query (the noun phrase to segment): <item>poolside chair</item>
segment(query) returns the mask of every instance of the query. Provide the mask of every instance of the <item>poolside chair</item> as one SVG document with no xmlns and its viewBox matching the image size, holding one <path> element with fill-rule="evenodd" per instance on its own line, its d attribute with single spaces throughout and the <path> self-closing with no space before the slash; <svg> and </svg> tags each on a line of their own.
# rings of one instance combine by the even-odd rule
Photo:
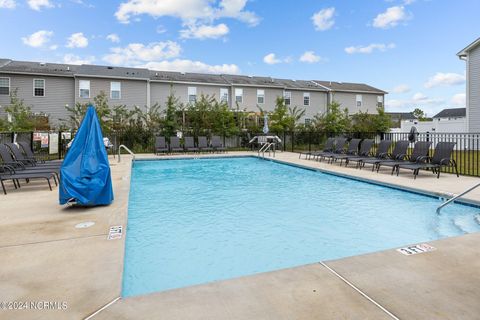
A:
<svg viewBox="0 0 480 320">
<path fill-rule="evenodd" d="M 0 173 L 0 182 L 3 191 L 5 195 L 7 194 L 5 186 L 3 182 L 5 181 L 12 180 L 15 188 L 16 189 L 21 187 L 19 180 L 24 178 L 28 182 L 29 180 L 38 179 L 43 179 L 47 180 L 50 191 L 52 191 L 51 181 L 49 180 L 53 178 L 55 185 L 58 185 L 56 178 L 54 173 L 36 172 L 20 173 L 16 173 L 8 172 L 5 166 L 2 166 L 2 169 Z"/>
<path fill-rule="evenodd" d="M 381 166 L 388 166 L 393 168 L 391 174 L 393 175 L 394 171 L 397 170 L 398 165 L 403 164 L 411 164 L 419 162 L 427 158 L 431 144 L 431 142 L 427 141 L 417 141 L 414 146 L 414 148 L 411 155 L 404 157 L 404 159 L 394 160 L 388 160 L 379 162 L 377 166 L 377 173 Z"/>
<path fill-rule="evenodd" d="M 452 157 L 453 150 L 456 143 L 454 142 L 438 142 L 435 148 L 433 158 L 427 157 L 423 159 L 417 163 L 413 164 L 399 164 L 397 167 L 397 176 L 400 168 L 413 170 L 414 179 L 416 179 L 420 169 L 432 169 L 432 172 L 437 174 L 437 178 L 439 178 L 441 169 L 443 167 L 453 167 L 458 178 L 459 177 L 458 170 L 456 162 Z"/>
<path fill-rule="evenodd" d="M 169 150 L 165 140 L 165 137 L 163 136 L 157 136 L 155 140 L 155 154 L 157 155 L 160 153 L 168 153 Z"/>
<path fill-rule="evenodd" d="M 211 141 L 211 147 L 212 147 L 214 151 L 221 151 L 226 152 L 226 148 L 225 147 L 221 141 L 221 137 L 219 136 L 212 136 Z"/>
<path fill-rule="evenodd" d="M 35 163 L 55 164 L 63 163 L 61 162 L 64 160 L 49 160 L 47 161 L 39 159 L 36 158 L 34 153 L 30 146 L 30 144 L 25 142 L 18 142 L 18 143 L 23 151 L 27 159 L 30 159 L 35 161 Z"/>
<path fill-rule="evenodd" d="M 310 159 L 310 157 L 314 157 L 318 155 L 319 154 L 327 152 L 332 152 L 333 150 L 334 145 L 335 141 L 335 138 L 327 138 L 323 150 L 320 150 L 308 152 L 301 152 L 299 155 L 299 160 L 301 157 L 301 155 L 305 155 L 305 159 Z"/>
<path fill-rule="evenodd" d="M 396 142 L 394 149 L 391 154 L 388 153 L 383 157 L 379 159 L 368 159 L 362 160 L 362 163 L 361 168 L 365 166 L 365 164 L 372 164 L 372 171 L 375 171 L 377 168 L 379 163 L 383 161 L 383 162 L 388 161 L 397 161 L 402 159 L 406 157 L 406 153 L 408 148 L 409 142 L 410 141 L 405 140 L 401 140 Z"/>
<path fill-rule="evenodd" d="M 184 150 L 180 143 L 180 139 L 176 136 L 172 136 L 171 138 L 170 136 L 170 141 L 169 146 L 170 152 L 183 152 Z"/>
<path fill-rule="evenodd" d="M 185 137 L 184 140 L 184 148 L 186 152 L 198 152 L 199 150 L 199 148 L 195 146 L 194 138 L 192 137 Z"/>
<path fill-rule="evenodd" d="M 330 158 L 333 155 L 343 154 L 345 151 L 345 149 L 344 148 L 347 141 L 347 138 L 336 138 L 335 141 L 335 145 L 332 151 L 328 152 L 323 152 L 317 155 L 317 160 L 320 161 L 321 161 L 326 158 Z"/>
<path fill-rule="evenodd" d="M 359 146 L 361 141 L 361 139 L 352 139 L 349 143 L 349 145 L 347 151 L 343 154 L 334 154 L 329 157 L 330 158 L 332 162 L 336 162 L 337 160 L 341 160 L 340 165 L 342 165 L 344 160 L 350 156 L 354 156 L 358 155 Z"/>
<path fill-rule="evenodd" d="M 346 167 L 350 161 L 355 162 L 357 162 L 357 167 L 359 162 L 359 161 L 364 158 L 369 158 L 371 154 L 371 150 L 374 143 L 374 139 L 366 139 L 362 141 L 359 152 L 357 154 L 351 155 L 345 155 L 344 159 L 345 161 Z"/>
<path fill-rule="evenodd" d="M 8 169 L 9 172 L 13 174 L 18 173 L 28 174 L 33 173 L 52 173 L 58 177 L 59 177 L 60 166 L 52 166 L 42 165 L 30 166 L 23 163 L 14 159 L 12 155 L 6 145 L 2 144 L 0 146 L 0 157 L 2 161 L 2 167 Z"/>
<path fill-rule="evenodd" d="M 22 151 L 16 144 L 12 143 L 5 143 L 5 144 L 13 155 L 14 155 L 16 161 L 25 165 L 26 166 L 33 167 L 58 168 L 60 167 L 62 163 L 60 162 L 55 162 L 51 163 L 49 162 L 41 163 L 37 163 L 34 159 L 28 158 L 24 155 Z"/>
<path fill-rule="evenodd" d="M 206 136 L 199 136 L 198 139 L 198 147 L 200 151 L 212 152 L 213 150 L 213 148 L 209 146 Z"/>
</svg>

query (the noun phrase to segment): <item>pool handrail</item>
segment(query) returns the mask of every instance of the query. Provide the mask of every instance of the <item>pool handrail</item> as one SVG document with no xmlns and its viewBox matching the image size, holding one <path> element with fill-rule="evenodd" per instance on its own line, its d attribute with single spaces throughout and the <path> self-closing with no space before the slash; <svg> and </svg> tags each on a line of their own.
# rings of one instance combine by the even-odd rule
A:
<svg viewBox="0 0 480 320">
<path fill-rule="evenodd" d="M 469 188 L 463 192 L 453 197 L 446 201 L 437 208 L 436 211 L 437 214 L 440 214 L 442 208 L 453 202 L 457 199 L 472 191 L 478 187 L 480 187 L 480 183 L 477 183 L 477 184 Z"/>
<path fill-rule="evenodd" d="M 122 144 L 118 147 L 118 163 L 120 163 L 121 159 L 121 149 L 124 148 L 127 152 L 133 156 L 133 161 L 135 161 L 135 155 L 129 148 Z"/>
</svg>

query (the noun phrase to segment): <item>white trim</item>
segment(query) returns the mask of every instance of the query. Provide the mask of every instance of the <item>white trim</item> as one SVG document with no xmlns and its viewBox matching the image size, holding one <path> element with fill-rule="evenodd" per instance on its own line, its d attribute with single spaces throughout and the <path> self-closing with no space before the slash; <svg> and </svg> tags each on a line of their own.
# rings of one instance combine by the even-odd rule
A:
<svg viewBox="0 0 480 320">
<path fill-rule="evenodd" d="M 289 90 L 284 90 L 283 94 L 284 102 L 285 100 L 285 105 L 291 106 L 292 104 L 292 92 Z M 288 104 L 286 103 L 287 99 L 286 96 L 288 92 L 289 95 L 289 99 L 288 97 L 289 102 Z"/>
<path fill-rule="evenodd" d="M 62 77 L 73 78 L 76 76 L 74 75 L 68 75 L 50 74 L 46 73 L 28 72 L 23 72 L 4 70 L 0 69 L 0 73 L 7 74 L 17 74 L 24 75 L 39 76 L 43 76 Z"/>
<path fill-rule="evenodd" d="M 122 98 L 122 86 L 120 81 L 110 81 L 110 99 L 115 100 L 121 100 Z M 121 90 L 112 90 L 112 85 L 114 83 L 118 83 L 119 85 L 119 89 Z M 119 91 L 119 97 L 117 98 L 113 98 L 112 96 L 112 92 L 115 91 Z"/>
<path fill-rule="evenodd" d="M 0 95 L 5 96 L 10 96 L 11 92 L 11 78 L 9 77 L 0 77 L 1 78 L 9 79 L 8 80 L 9 88 L 8 92 L 9 90 L 8 94 L 4 95 L 6 94 L 0 94 Z"/>
<path fill-rule="evenodd" d="M 229 105 L 230 105 L 229 102 L 229 89 L 224 87 L 222 88 L 220 88 L 220 92 L 219 94 L 220 98 L 220 102 L 226 101 L 225 102 Z M 223 100 L 222 90 L 225 90 L 226 92 L 226 100 Z"/>
<path fill-rule="evenodd" d="M 470 55 L 466 55 L 466 107 L 466 112 L 467 132 L 470 132 Z"/>
<path fill-rule="evenodd" d="M 44 79 L 37 78 L 33 78 L 33 97 L 45 97 L 46 95 L 46 80 Z M 35 86 L 35 81 L 37 80 L 42 80 L 43 82 L 43 96 L 37 96 L 35 95 L 35 91 L 36 87 Z"/>
<path fill-rule="evenodd" d="M 85 80 L 79 79 L 78 82 L 78 89 L 79 89 L 78 93 L 78 97 L 81 99 L 90 99 L 91 95 L 91 81 L 89 80 Z M 80 84 L 83 80 L 83 82 L 88 82 L 88 97 L 82 97 L 81 95 L 81 91 L 79 90 L 82 90 Z M 87 89 L 82 89 L 85 90 Z"/>
<path fill-rule="evenodd" d="M 310 92 L 303 92 L 303 106 L 310 106 L 311 104 L 311 97 Z M 305 99 L 308 95 L 308 104 L 305 104 Z"/>
<path fill-rule="evenodd" d="M 234 88 L 234 98 L 235 103 L 243 103 L 243 101 L 244 93 L 243 88 Z M 237 90 L 240 90 L 241 91 L 241 95 L 237 95 Z M 237 101 L 237 97 L 241 97 L 241 101 Z"/>
<path fill-rule="evenodd" d="M 76 78 L 78 77 L 91 78 L 96 78 L 115 79 L 129 80 L 138 81 L 148 81 L 151 79 L 147 78 L 133 78 L 117 76 L 98 75 L 79 74 L 74 74 L 75 79 Z"/>
<path fill-rule="evenodd" d="M 171 84 L 170 83 L 189 85 L 193 85 L 200 86 L 198 85 L 211 86 L 223 86 L 221 87 L 230 86 L 231 88 L 231 84 L 227 83 L 222 84 L 218 83 L 200 82 L 187 82 L 179 81 L 161 80 L 150 80 L 150 82 L 163 83 Z"/>
<path fill-rule="evenodd" d="M 265 89 L 258 89 L 256 90 L 257 96 L 257 104 L 259 104 L 264 105 L 265 103 Z M 263 102 L 260 103 L 259 100 L 260 96 L 261 97 L 263 98 Z M 261 91 L 264 93 L 260 95 L 259 92 L 259 91 Z"/>
</svg>

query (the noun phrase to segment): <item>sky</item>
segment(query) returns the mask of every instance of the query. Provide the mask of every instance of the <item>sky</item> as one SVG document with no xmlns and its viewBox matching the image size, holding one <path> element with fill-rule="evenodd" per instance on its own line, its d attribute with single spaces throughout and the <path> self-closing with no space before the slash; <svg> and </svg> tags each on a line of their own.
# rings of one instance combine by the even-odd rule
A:
<svg viewBox="0 0 480 320">
<path fill-rule="evenodd" d="M 480 0 L 206 0 L 125 0 L 121 1 L 63 0 L 0 0 L 0 33 L 2 37 L 0 48 L 0 58 L 31 61 L 147 67 L 152 69 L 188 72 L 231 73 L 308 80 L 323 80 L 365 83 L 389 92 L 386 98 L 387 111 L 409 112 L 418 107 L 431 116 L 444 108 L 465 107 L 465 62 L 458 59 L 455 54 L 480 36 Z"/>
</svg>

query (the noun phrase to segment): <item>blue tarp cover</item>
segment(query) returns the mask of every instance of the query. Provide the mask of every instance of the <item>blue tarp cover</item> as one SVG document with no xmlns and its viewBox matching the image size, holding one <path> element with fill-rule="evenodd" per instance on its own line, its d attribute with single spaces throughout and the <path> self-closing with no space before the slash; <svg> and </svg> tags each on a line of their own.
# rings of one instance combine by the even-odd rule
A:
<svg viewBox="0 0 480 320">
<path fill-rule="evenodd" d="M 102 205 L 109 205 L 113 200 L 113 193 L 110 169 L 107 153 L 104 145 L 102 132 L 99 121 L 94 106 L 89 106 L 85 116 L 75 137 L 71 146 L 66 155 L 61 168 L 59 195 L 59 201 L 62 205 L 68 202 L 74 202 L 79 205 L 89 206 Z"/>
</svg>

